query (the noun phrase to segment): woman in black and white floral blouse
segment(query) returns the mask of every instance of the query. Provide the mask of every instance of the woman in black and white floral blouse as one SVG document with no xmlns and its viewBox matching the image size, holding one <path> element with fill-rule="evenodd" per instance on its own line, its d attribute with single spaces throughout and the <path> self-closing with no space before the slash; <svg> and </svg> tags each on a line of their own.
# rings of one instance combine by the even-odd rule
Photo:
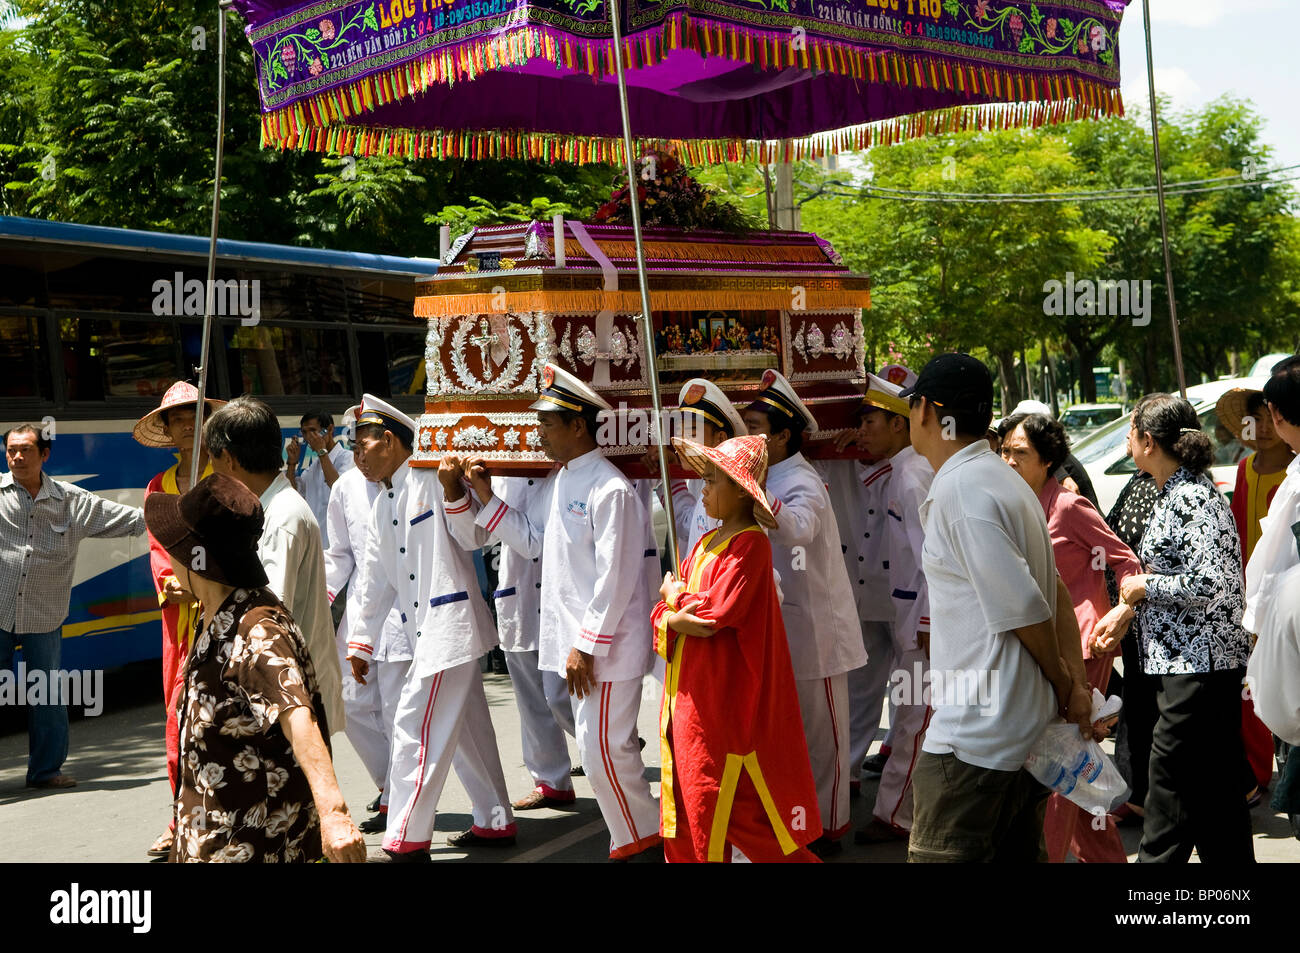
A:
<svg viewBox="0 0 1300 953">
<path fill-rule="evenodd" d="M 1250 862 L 1253 858 L 1250 817 L 1240 791 L 1238 766 L 1244 756 L 1240 730 L 1240 697 L 1250 645 L 1240 622 L 1244 606 L 1242 570 L 1237 531 L 1228 504 L 1205 472 L 1212 459 L 1212 447 L 1190 403 L 1168 393 L 1145 396 L 1134 410 L 1128 444 L 1137 467 L 1154 478 L 1158 495 L 1138 551 L 1145 573 L 1123 580 L 1120 613 L 1140 614 L 1139 656 L 1144 673 L 1159 677 L 1159 717 L 1153 736 L 1143 836 L 1138 855 L 1141 862 L 1186 862 L 1194 846 L 1202 862 Z"/>
</svg>

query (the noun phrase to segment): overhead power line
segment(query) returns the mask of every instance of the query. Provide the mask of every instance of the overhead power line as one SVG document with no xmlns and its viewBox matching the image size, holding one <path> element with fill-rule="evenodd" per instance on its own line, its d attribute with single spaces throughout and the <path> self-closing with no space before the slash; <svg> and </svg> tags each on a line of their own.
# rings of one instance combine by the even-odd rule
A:
<svg viewBox="0 0 1300 953">
<path fill-rule="evenodd" d="M 959 202 L 977 204 L 1020 204 L 1025 203 L 1111 201 L 1155 197 L 1155 186 L 1126 187 L 1109 189 L 1026 193 L 992 193 L 909 190 L 867 184 L 852 192 L 835 192 L 828 190 L 822 194 L 858 198 L 862 197 L 920 202 Z M 1300 169 L 1300 163 L 1259 172 L 1249 178 L 1242 174 L 1182 181 L 1166 185 L 1166 195 L 1185 195 L 1241 189 L 1270 187 L 1300 180 L 1300 175 L 1282 176 L 1278 173 Z"/>
</svg>

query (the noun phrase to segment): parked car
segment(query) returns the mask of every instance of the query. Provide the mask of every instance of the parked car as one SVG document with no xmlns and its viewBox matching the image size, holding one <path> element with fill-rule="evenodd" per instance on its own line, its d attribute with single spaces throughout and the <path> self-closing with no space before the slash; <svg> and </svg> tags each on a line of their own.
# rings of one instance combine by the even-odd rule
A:
<svg viewBox="0 0 1300 953">
<path fill-rule="evenodd" d="M 1130 414 L 1124 414 L 1072 446 L 1072 452 L 1084 466 L 1094 486 L 1102 513 L 1108 513 L 1124 485 L 1137 469 L 1126 451 Z M 1235 484 L 1237 462 L 1250 452 L 1218 420 L 1215 409 L 1218 399 L 1228 390 L 1239 387 L 1262 389 L 1267 377 L 1248 377 L 1213 382 L 1188 387 L 1188 396 L 1214 449 L 1211 475 L 1219 489 L 1230 498 Z"/>
<path fill-rule="evenodd" d="M 1061 412 L 1060 421 L 1065 428 L 1072 441 L 1080 441 L 1089 434 L 1110 422 L 1124 416 L 1123 407 L 1117 403 L 1084 403 L 1072 405 Z"/>
<path fill-rule="evenodd" d="M 1252 367 L 1248 376 L 1255 377 L 1262 377 L 1267 378 L 1270 374 L 1272 367 L 1286 358 L 1293 355 L 1286 353 L 1275 353 L 1261 357 Z"/>
</svg>

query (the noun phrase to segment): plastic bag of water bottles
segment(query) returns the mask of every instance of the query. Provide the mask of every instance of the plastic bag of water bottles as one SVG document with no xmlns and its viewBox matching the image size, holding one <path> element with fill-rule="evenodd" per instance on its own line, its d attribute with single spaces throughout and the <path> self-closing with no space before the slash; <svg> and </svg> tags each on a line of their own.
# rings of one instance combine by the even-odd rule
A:
<svg viewBox="0 0 1300 953">
<path fill-rule="evenodd" d="M 1130 790 L 1119 771 L 1097 742 L 1081 736 L 1078 726 L 1059 718 L 1047 726 L 1029 754 L 1025 766 L 1038 781 L 1094 815 L 1108 813 L 1126 799 Z M 1094 722 L 1105 719 L 1118 712 L 1118 698 L 1105 699 L 1094 689 L 1092 718 Z"/>
</svg>

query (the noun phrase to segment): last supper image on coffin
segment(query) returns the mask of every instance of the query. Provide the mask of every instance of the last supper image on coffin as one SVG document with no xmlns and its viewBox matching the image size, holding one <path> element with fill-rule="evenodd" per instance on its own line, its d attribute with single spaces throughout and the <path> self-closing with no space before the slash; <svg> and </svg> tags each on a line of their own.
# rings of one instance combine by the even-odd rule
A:
<svg viewBox="0 0 1300 953">
<path fill-rule="evenodd" d="M 435 466 L 444 454 L 480 456 L 494 470 L 526 475 L 546 473 L 552 465 L 539 446 L 536 414 L 526 408 L 536 399 L 545 365 L 551 362 L 588 383 L 614 407 L 618 419 L 608 421 L 601 449 L 631 476 L 642 476 L 651 401 L 631 228 L 565 221 L 560 235 L 550 222 L 482 226 L 453 242 L 437 275 L 420 283 L 414 312 L 427 320 L 425 413 L 421 416 L 412 466 Z M 868 278 L 849 272 L 830 244 L 810 233 L 769 231 L 721 232 L 659 228 L 643 231 L 655 352 L 665 417 L 670 419 L 682 384 L 695 376 L 712 380 L 741 408 L 751 401 L 769 370 L 783 373 L 817 418 L 817 428 L 804 439 L 808 456 L 832 455 L 831 438 L 851 424 L 864 384 L 863 309 L 870 305 Z"/>
</svg>

